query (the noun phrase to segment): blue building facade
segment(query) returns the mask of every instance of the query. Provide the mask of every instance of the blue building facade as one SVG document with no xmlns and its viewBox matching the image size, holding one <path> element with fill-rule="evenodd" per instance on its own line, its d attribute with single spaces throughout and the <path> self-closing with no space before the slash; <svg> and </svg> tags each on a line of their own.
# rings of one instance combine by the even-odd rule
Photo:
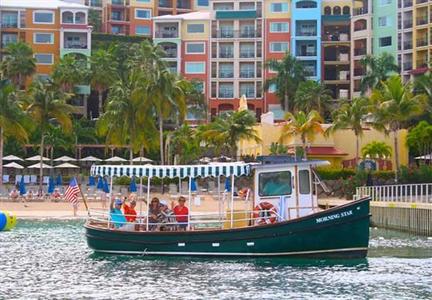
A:
<svg viewBox="0 0 432 300">
<path fill-rule="evenodd" d="M 291 22 L 292 26 L 291 35 L 291 52 L 304 66 L 305 72 L 309 79 L 317 80 L 321 80 L 321 0 L 293 0 L 291 6 Z"/>
</svg>

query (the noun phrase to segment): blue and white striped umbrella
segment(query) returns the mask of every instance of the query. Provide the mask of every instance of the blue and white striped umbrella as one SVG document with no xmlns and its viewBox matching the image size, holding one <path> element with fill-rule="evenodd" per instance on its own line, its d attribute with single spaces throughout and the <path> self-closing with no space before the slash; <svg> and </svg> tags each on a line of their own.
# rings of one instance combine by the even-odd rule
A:
<svg viewBox="0 0 432 300">
<path fill-rule="evenodd" d="M 136 184 L 135 177 L 132 177 L 130 184 L 130 187 L 129 188 L 131 193 L 133 193 L 137 192 L 137 188 Z"/>
<path fill-rule="evenodd" d="M 98 178 L 97 189 L 99 190 L 103 190 L 104 186 L 103 179 L 100 175 Z"/>
</svg>

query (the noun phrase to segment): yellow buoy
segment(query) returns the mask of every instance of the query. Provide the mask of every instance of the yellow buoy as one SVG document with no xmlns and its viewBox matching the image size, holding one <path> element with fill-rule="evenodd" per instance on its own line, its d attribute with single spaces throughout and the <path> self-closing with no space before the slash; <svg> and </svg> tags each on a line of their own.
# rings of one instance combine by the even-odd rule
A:
<svg viewBox="0 0 432 300">
<path fill-rule="evenodd" d="M 6 211 L 2 213 L 4 213 L 6 217 L 6 224 L 3 230 L 6 231 L 13 229 L 16 225 L 17 221 L 16 216 L 15 216 L 9 212 Z"/>
</svg>

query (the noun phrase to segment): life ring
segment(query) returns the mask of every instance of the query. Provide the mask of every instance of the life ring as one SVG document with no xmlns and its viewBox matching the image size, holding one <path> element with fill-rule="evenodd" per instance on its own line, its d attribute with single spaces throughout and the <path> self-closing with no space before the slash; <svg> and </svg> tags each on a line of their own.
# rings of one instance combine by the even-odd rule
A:
<svg viewBox="0 0 432 300">
<path fill-rule="evenodd" d="M 261 202 L 261 203 L 256 206 L 255 205 L 253 216 L 254 219 L 256 224 L 260 225 L 267 224 L 272 224 L 276 222 L 277 220 L 277 211 L 276 207 L 272 204 L 268 202 Z"/>
</svg>

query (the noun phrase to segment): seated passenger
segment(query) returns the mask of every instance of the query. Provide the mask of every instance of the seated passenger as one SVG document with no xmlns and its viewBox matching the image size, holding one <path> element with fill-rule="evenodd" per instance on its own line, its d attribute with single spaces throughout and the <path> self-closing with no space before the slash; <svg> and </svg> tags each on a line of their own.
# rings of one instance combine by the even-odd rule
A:
<svg viewBox="0 0 432 300">
<path fill-rule="evenodd" d="M 114 199 L 114 197 L 111 201 L 110 206 L 110 220 L 116 229 L 118 229 L 123 226 L 127 223 L 127 221 L 124 215 L 121 210 L 122 204 L 123 204 L 121 200 L 119 199 Z"/>
<path fill-rule="evenodd" d="M 181 196 L 178 201 L 178 205 L 176 205 L 173 209 L 173 211 L 176 217 L 176 221 L 179 223 L 178 228 L 180 230 L 186 230 L 188 225 L 188 216 L 189 212 L 187 207 L 185 205 L 186 200 L 185 197 Z"/>
<path fill-rule="evenodd" d="M 132 222 L 130 223 L 136 222 L 137 214 L 136 210 L 135 209 L 136 205 L 136 201 L 135 200 L 131 200 L 129 206 L 126 202 L 128 201 L 126 197 L 125 200 L 123 204 L 123 208 L 124 214 L 126 218 L 127 222 Z"/>
<path fill-rule="evenodd" d="M 149 225 L 150 230 L 155 230 L 157 227 L 157 223 L 161 223 L 158 221 L 161 221 L 162 217 L 162 210 L 164 207 L 164 205 L 162 205 L 157 197 L 154 197 L 151 201 L 150 206 L 149 204 L 148 219 L 150 226 Z"/>
</svg>

